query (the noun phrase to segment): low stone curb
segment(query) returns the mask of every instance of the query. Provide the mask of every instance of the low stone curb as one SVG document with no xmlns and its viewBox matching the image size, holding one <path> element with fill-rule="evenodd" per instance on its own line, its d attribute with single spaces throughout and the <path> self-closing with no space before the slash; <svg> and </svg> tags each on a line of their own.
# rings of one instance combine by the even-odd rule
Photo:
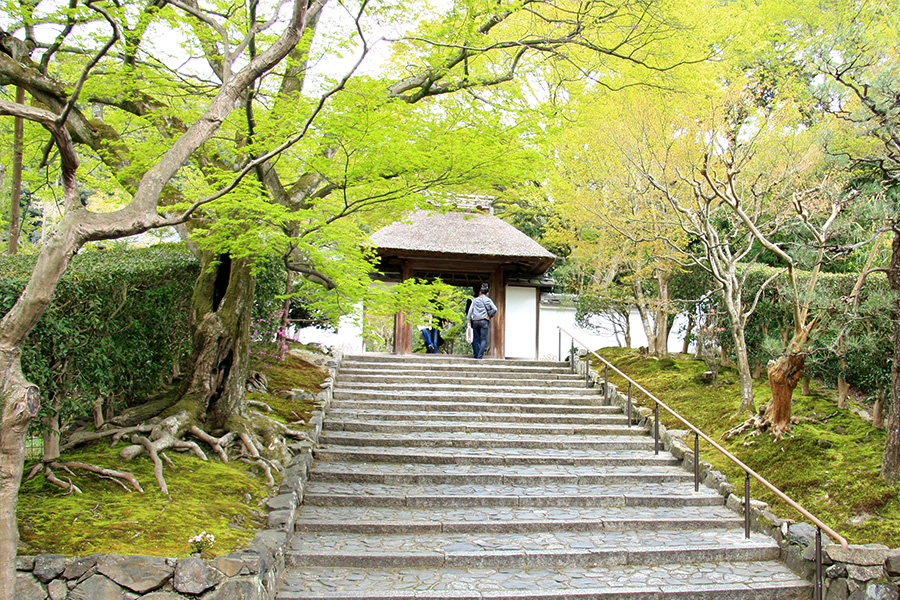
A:
<svg viewBox="0 0 900 600">
<path fill-rule="evenodd" d="M 900 548 L 892 549 L 880 544 L 852 545 L 845 551 L 840 545 L 831 543 L 823 532 L 824 600 L 900 600 Z M 774 538 L 781 548 L 781 560 L 798 575 L 814 582 L 815 574 L 815 527 L 807 523 L 778 518 L 765 502 L 750 499 L 751 529 Z M 700 460 L 700 482 L 723 495 L 726 506 L 743 517 L 744 511 L 744 496 L 735 494 L 736 486 L 732 485 L 724 474 L 712 469 L 711 463 Z M 694 451 L 685 441 L 691 432 L 684 430 L 670 430 L 660 422 L 659 433 L 661 446 L 682 462 L 682 466 L 692 473 L 694 469 Z M 614 384 L 605 382 L 601 373 L 590 370 L 590 386 L 599 388 L 605 402 L 627 410 L 627 396 L 618 390 Z M 652 433 L 655 422 L 651 408 L 633 406 L 634 425 Z M 575 371 L 584 377 L 584 361 L 577 360 Z"/>
<path fill-rule="evenodd" d="M 209 560 L 194 556 L 180 559 L 156 557 L 95 554 L 83 557 L 68 557 L 60 555 L 22 556 L 16 558 L 16 600 L 198 600 L 274 600 L 278 582 L 285 567 L 285 553 L 290 543 L 312 462 L 312 452 L 322 432 L 324 417 L 333 399 L 333 384 L 342 356 L 336 350 L 326 364 L 330 375 L 315 398 L 315 408 L 309 422 L 308 439 L 292 445 L 293 457 L 282 473 L 282 480 L 275 494 L 267 500 L 268 515 L 267 528 L 257 533 L 250 545 L 224 556 Z"/>
</svg>

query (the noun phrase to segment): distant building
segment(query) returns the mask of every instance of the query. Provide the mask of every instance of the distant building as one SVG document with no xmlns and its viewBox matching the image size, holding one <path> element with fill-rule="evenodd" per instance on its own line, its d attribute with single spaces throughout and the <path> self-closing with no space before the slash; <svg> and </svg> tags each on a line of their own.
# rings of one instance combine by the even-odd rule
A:
<svg viewBox="0 0 900 600">
<path fill-rule="evenodd" d="M 430 280 L 438 277 L 446 283 L 470 289 L 486 281 L 490 284 L 492 298 L 500 310 L 491 327 L 490 357 L 536 358 L 540 354 L 540 292 L 549 291 L 554 283 L 544 276 L 555 260 L 555 256 L 519 230 L 491 214 L 489 204 L 475 197 L 469 210 L 441 211 L 419 211 L 374 233 L 371 238 L 380 259 L 381 280 L 389 282 L 401 282 L 413 277 Z M 395 317 L 394 353 L 405 354 L 412 352 L 413 338 L 412 330 L 401 313 Z"/>
</svg>

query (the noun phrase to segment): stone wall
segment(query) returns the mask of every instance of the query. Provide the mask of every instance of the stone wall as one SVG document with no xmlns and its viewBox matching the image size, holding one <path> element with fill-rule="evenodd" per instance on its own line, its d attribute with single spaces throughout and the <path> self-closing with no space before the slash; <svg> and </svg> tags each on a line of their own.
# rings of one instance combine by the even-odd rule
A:
<svg viewBox="0 0 900 600">
<path fill-rule="evenodd" d="M 900 549 L 892 549 L 880 544 L 852 545 L 846 550 L 832 542 L 823 533 L 823 583 L 825 600 L 900 600 Z M 797 574 L 814 582 L 816 570 L 815 557 L 815 527 L 809 524 L 780 518 L 774 514 L 766 503 L 750 499 L 751 528 L 776 540 L 781 548 L 781 559 Z M 700 479 L 703 484 L 719 492 L 727 506 L 739 514 L 744 515 L 743 480 L 738 488 L 731 484 L 725 475 L 712 469 L 712 465 L 700 460 Z M 660 422 L 659 430 L 661 446 L 682 461 L 683 468 L 694 472 L 693 436 L 686 430 L 669 430 Z M 605 402 L 626 408 L 627 396 L 616 389 L 614 384 L 604 383 L 602 375 L 591 372 L 592 385 L 599 388 Z M 652 434 L 654 425 L 653 409 L 635 406 L 632 413 L 635 425 L 644 428 Z M 583 374 L 584 361 L 576 360 L 576 371 Z"/>
<path fill-rule="evenodd" d="M 278 581 L 284 568 L 284 553 L 293 531 L 312 461 L 312 450 L 321 433 L 325 414 L 332 400 L 332 386 L 341 357 L 338 353 L 324 364 L 329 370 L 329 377 L 323 384 L 323 391 L 316 396 L 316 406 L 308 425 L 308 439 L 290 446 L 294 457 L 282 472 L 282 480 L 274 495 L 267 500 L 268 516 L 267 528 L 257 533 L 250 545 L 225 556 L 207 560 L 196 556 L 179 559 L 171 558 L 93 554 L 85 557 L 67 557 L 59 555 L 17 556 L 16 600 L 185 600 L 274 600 Z M 296 396 L 308 394 L 301 390 L 294 390 Z"/>
</svg>

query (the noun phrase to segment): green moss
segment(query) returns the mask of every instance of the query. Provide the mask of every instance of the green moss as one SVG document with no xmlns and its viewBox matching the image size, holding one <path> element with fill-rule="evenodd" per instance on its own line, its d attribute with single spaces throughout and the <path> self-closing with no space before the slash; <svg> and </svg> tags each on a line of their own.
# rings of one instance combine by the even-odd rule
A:
<svg viewBox="0 0 900 600">
<path fill-rule="evenodd" d="M 20 534 L 20 554 L 59 553 L 69 555 L 83 555 L 95 552 L 168 556 L 186 556 L 190 552 L 188 539 L 204 530 L 215 535 L 214 554 L 223 554 L 248 543 L 262 523 L 262 504 L 269 495 L 264 478 L 244 463 L 203 462 L 191 454 L 167 453 L 173 464 L 167 465 L 164 471 L 171 498 L 164 496 L 156 484 L 150 460 L 141 459 L 125 462 L 117 455 L 123 444 L 115 448 L 99 445 L 68 453 L 62 460 L 89 462 L 103 467 L 132 472 L 145 490 L 142 494 L 134 491 L 126 492 L 119 484 L 86 471 L 74 470 L 70 474 L 58 468 L 54 471 L 59 478 L 70 479 L 84 494 L 69 494 L 38 476 L 23 485 L 20 492 L 18 515 Z"/>
<path fill-rule="evenodd" d="M 210 460 L 205 462 L 188 453 L 166 452 L 173 464 L 164 466 L 164 474 L 171 498 L 162 494 L 155 480 L 152 464 L 145 456 L 126 463 L 117 455 L 124 443 L 113 448 L 102 443 L 64 453 L 61 461 L 78 461 L 133 473 L 145 491 L 141 493 L 126 490 L 119 484 L 86 471 L 73 470 L 72 474 L 56 468 L 55 475 L 63 480 L 70 479 L 84 494 L 71 494 L 48 483 L 42 474 L 23 484 L 20 490 L 17 516 L 19 525 L 21 554 L 56 553 L 68 555 L 83 555 L 96 552 L 181 557 L 190 553 L 188 540 L 202 531 L 213 534 L 216 540 L 210 555 L 222 555 L 248 544 L 265 519 L 264 503 L 269 493 L 265 478 L 258 467 L 241 462 L 222 463 L 209 451 Z M 254 367 L 266 373 L 272 394 L 247 396 L 265 401 L 275 412 L 269 416 L 286 423 L 308 418 L 311 404 L 289 401 L 284 390 L 301 389 L 317 392 L 326 374 L 324 370 L 298 357 L 290 356 L 284 361 L 256 359 Z"/>
<path fill-rule="evenodd" d="M 801 396 L 799 386 L 795 393 L 792 411 L 798 421 L 788 435 L 779 441 L 769 434 L 758 435 L 749 431 L 730 440 L 722 440 L 723 433 L 746 420 L 747 416 L 739 411 L 740 391 L 735 370 L 723 367 L 715 384 L 702 383 L 699 377 L 707 367 L 700 361 L 675 359 L 676 368 L 664 368 L 661 361 L 642 358 L 635 350 L 613 348 L 600 351 L 603 356 L 789 496 L 854 543 L 885 543 L 894 548 L 900 538 L 900 485 L 888 486 L 879 475 L 886 434 L 851 412 L 837 410 L 835 393 L 814 384 L 810 396 Z M 726 474 L 732 483 L 742 487 L 743 471 L 707 444 L 701 442 L 701 458 Z M 751 496 L 770 503 L 780 517 L 802 520 L 801 516 L 778 500 L 773 493 L 754 481 L 751 486 Z M 755 381 L 754 394 L 757 407 L 770 400 L 767 381 Z M 667 426 L 679 429 L 684 426 L 661 410 L 661 419 Z M 652 407 L 652 403 L 634 389 L 633 396 L 637 405 Z M 627 393 L 627 385 L 619 378 L 610 376 L 611 380 Z"/>
</svg>

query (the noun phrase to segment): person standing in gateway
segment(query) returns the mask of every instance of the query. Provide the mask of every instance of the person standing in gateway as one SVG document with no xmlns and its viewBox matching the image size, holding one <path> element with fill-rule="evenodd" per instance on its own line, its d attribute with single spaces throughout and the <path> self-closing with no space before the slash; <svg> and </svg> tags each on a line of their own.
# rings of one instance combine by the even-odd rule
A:
<svg viewBox="0 0 900 600">
<path fill-rule="evenodd" d="M 487 337 L 490 325 L 490 319 L 496 315 L 498 310 L 495 304 L 488 296 L 489 290 L 489 284 L 483 283 L 480 288 L 479 292 L 472 302 L 467 313 L 467 321 L 471 325 L 473 332 L 473 339 L 472 343 L 474 358 L 481 359 L 483 356 L 487 341 Z"/>
</svg>

